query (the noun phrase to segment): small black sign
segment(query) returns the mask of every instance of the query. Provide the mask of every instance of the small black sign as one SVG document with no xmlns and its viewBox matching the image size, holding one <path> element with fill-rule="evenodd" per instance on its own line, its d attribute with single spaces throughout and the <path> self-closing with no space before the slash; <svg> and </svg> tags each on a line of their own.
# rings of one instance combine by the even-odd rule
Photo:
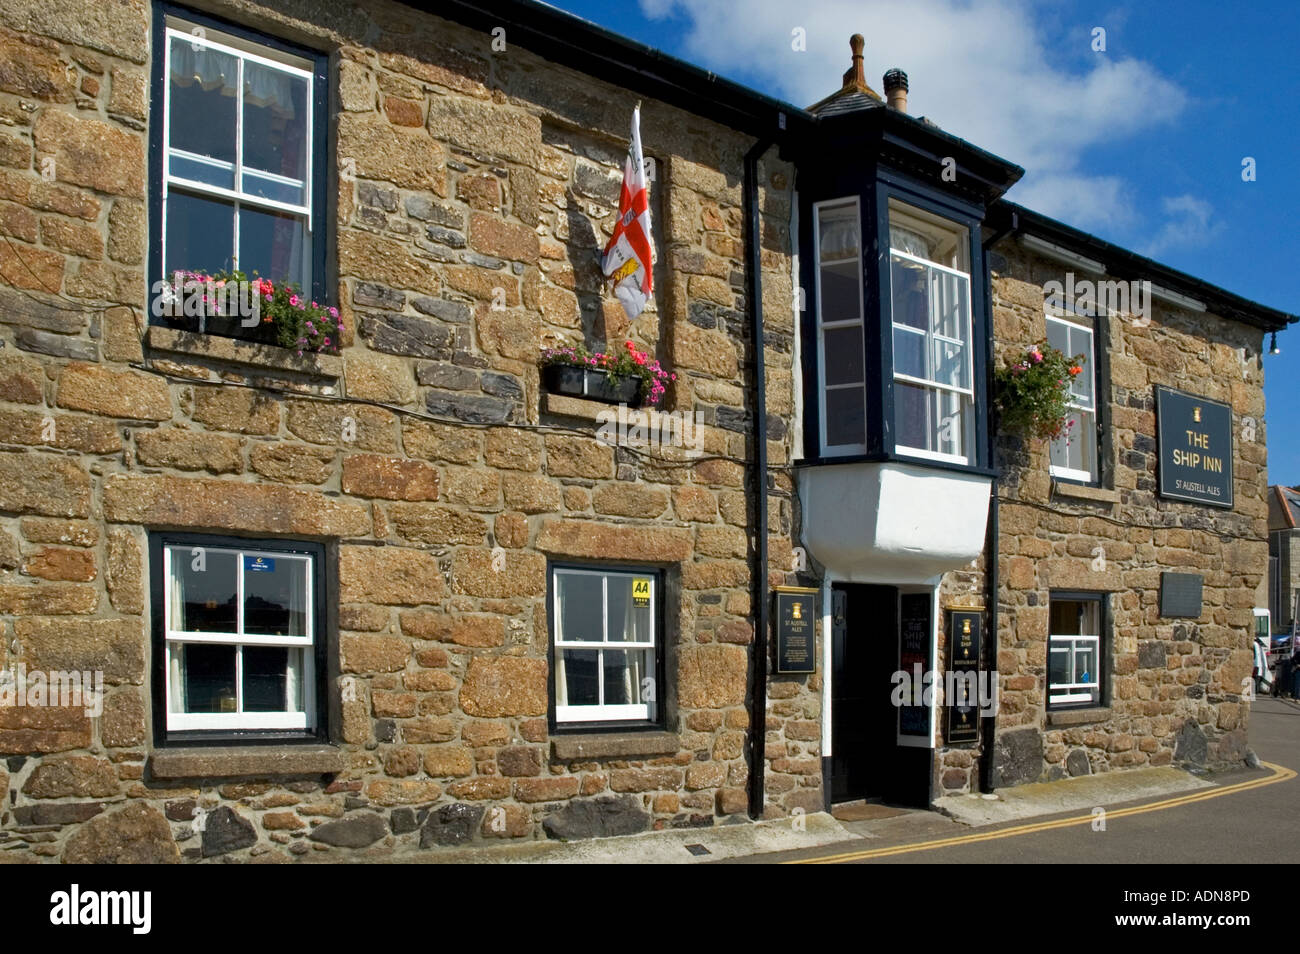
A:
<svg viewBox="0 0 1300 954">
<path fill-rule="evenodd" d="M 899 667 L 913 682 L 914 690 L 919 693 L 925 674 L 932 672 L 931 650 L 932 638 L 932 596 L 927 594 L 903 594 L 900 599 L 900 638 Z M 924 704 L 900 707 L 898 729 L 900 735 L 929 738 L 931 707 Z"/>
<path fill-rule="evenodd" d="M 945 736 L 948 743 L 964 743 L 978 741 L 980 704 L 978 678 L 981 643 L 981 612 L 977 610 L 969 611 L 949 611 L 949 635 L 947 668 L 954 673 L 953 685 L 959 690 L 965 688 L 965 696 L 946 700 L 947 720 Z"/>
<path fill-rule="evenodd" d="M 1155 389 L 1157 408 L 1157 432 L 1159 447 L 1159 492 L 1160 496 L 1231 509 L 1233 505 L 1233 443 L 1232 412 L 1229 405 L 1158 385 Z"/>
<path fill-rule="evenodd" d="M 817 589 L 804 588 L 783 588 L 776 591 L 776 672 L 781 673 L 812 673 L 816 671 L 816 649 L 815 630 Z"/>
<path fill-rule="evenodd" d="M 1160 607 L 1160 616 L 1176 618 L 1199 618 L 1202 614 L 1202 592 L 1203 576 L 1198 574 L 1163 572 L 1161 576 Z"/>
</svg>

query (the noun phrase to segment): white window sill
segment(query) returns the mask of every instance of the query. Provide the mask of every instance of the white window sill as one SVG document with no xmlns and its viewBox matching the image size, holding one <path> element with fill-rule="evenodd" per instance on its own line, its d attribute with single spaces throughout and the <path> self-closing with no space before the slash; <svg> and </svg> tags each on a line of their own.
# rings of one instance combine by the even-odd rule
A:
<svg viewBox="0 0 1300 954">
<path fill-rule="evenodd" d="M 940 453 L 907 447 L 896 446 L 895 452 L 898 457 L 908 457 L 923 460 L 930 460 L 967 466 L 970 462 L 967 457 Z"/>
</svg>

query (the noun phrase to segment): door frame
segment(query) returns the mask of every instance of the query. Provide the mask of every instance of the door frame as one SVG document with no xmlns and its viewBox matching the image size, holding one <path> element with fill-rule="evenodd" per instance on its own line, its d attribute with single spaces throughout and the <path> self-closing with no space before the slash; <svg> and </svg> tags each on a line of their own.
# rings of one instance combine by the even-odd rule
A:
<svg viewBox="0 0 1300 954">
<path fill-rule="evenodd" d="M 832 806 L 831 767 L 834 750 L 833 717 L 833 683 L 834 679 L 833 634 L 833 585 L 866 582 L 846 579 L 828 569 L 821 580 L 822 624 L 823 639 L 822 652 L 822 703 L 821 716 L 823 789 L 825 810 L 830 813 Z M 901 597 L 906 594 L 930 593 L 931 597 L 931 621 L 928 659 L 931 672 L 937 670 L 938 636 L 941 623 L 940 576 L 923 583 L 865 584 L 892 586 L 898 593 L 901 612 Z M 929 737 L 899 736 L 897 718 L 894 724 L 895 741 L 900 747 L 929 749 L 934 754 L 937 749 L 938 714 L 939 705 L 929 707 Z M 901 625 L 895 643 L 895 659 L 901 647 Z M 926 779 L 927 788 L 933 790 L 933 779 Z M 930 760 L 930 774 L 933 774 L 933 754 Z"/>
</svg>

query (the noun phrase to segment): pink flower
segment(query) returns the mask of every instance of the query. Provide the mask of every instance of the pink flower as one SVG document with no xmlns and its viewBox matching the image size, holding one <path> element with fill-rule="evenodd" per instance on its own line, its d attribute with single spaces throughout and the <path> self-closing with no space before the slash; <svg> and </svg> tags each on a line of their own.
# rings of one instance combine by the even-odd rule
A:
<svg viewBox="0 0 1300 954">
<path fill-rule="evenodd" d="M 291 306 L 297 307 L 300 302 L 300 298 L 296 294 L 291 296 L 289 302 Z"/>
<path fill-rule="evenodd" d="M 331 306 L 328 310 L 331 317 L 337 318 L 339 315 L 338 308 Z"/>
</svg>

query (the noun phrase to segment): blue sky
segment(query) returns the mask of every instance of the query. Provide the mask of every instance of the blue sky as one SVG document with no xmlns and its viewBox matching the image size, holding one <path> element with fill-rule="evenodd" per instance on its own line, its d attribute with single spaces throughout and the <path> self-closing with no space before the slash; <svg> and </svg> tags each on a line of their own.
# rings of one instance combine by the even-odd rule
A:
<svg viewBox="0 0 1300 954">
<path fill-rule="evenodd" d="M 849 61 L 848 35 L 864 33 L 867 79 L 878 91 L 884 70 L 898 66 L 910 75 L 909 111 L 1025 167 L 1026 175 L 1008 198 L 1265 305 L 1300 315 L 1300 169 L 1300 4 L 1276 0 L 1236 8 L 1202 0 L 1121 5 L 1023 0 L 746 0 L 646 0 L 620 5 L 592 0 L 552 0 L 553 5 L 773 96 L 806 106 L 835 90 Z M 1265 357 L 1270 483 L 1300 483 L 1300 325 L 1278 336 L 1281 355 Z M 1242 181 L 1242 161 L 1255 159 L 1256 181 Z M 1105 52 L 1093 50 L 1097 27 L 1104 29 Z M 795 51 L 795 30 L 803 30 L 807 49 Z"/>
</svg>

